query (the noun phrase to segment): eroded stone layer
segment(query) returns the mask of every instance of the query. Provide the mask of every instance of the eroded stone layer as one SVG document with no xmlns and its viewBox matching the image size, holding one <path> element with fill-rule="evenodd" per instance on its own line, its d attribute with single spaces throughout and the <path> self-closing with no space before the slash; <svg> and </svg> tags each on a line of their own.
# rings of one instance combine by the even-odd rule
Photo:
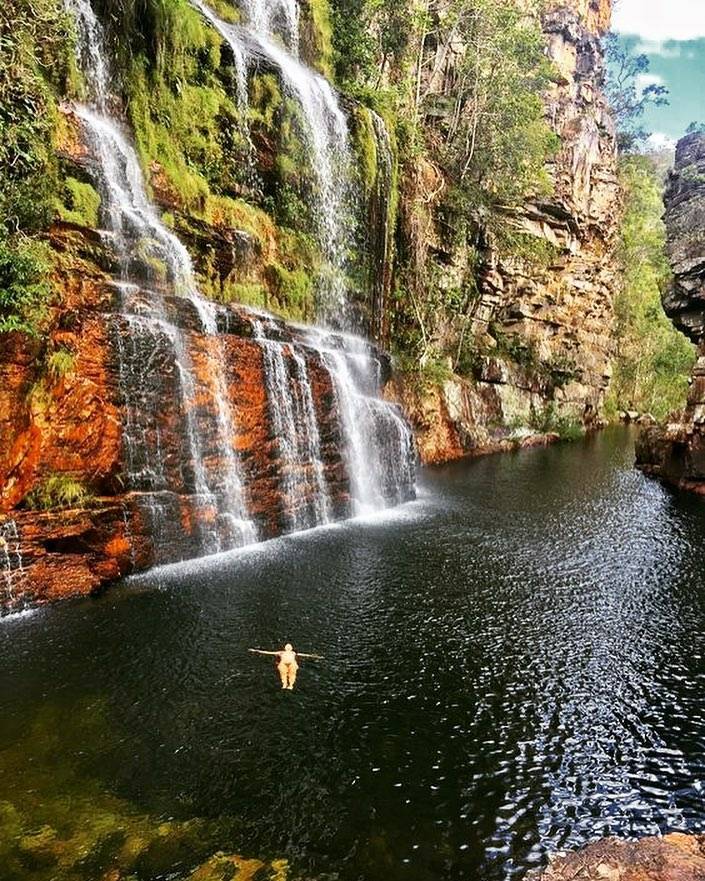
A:
<svg viewBox="0 0 705 881">
<path fill-rule="evenodd" d="M 267 340 L 255 337 L 262 318 L 241 307 L 214 307 L 218 333 L 207 332 L 196 305 L 187 299 L 160 294 L 167 321 L 150 319 L 150 290 L 135 284 L 125 285 L 113 280 L 110 253 L 91 232 L 62 225 L 52 231 L 53 245 L 62 255 L 56 281 L 66 298 L 50 317 L 50 329 L 43 343 L 19 333 L 0 338 L 0 606 L 16 609 L 28 601 L 46 601 L 93 592 L 124 574 L 238 545 L 238 527 L 230 513 L 228 474 L 237 461 L 244 507 L 260 541 L 319 522 L 322 509 L 329 520 L 350 516 L 353 507 L 338 389 L 328 360 L 337 352 L 346 359 L 344 339 L 328 334 L 324 350 L 310 331 L 267 317 Z M 306 402 L 308 416 L 316 429 L 316 456 L 285 460 L 286 445 L 277 433 L 274 409 L 279 404 L 264 347 L 275 346 L 291 400 Z M 55 497 L 68 486 L 89 491 L 90 497 L 67 500 Z M 389 375 L 388 359 L 378 352 L 379 383 Z M 183 364 L 188 363 L 193 390 L 184 395 Z M 413 476 L 400 490 L 402 499 L 414 497 Z M 384 419 L 377 427 L 380 448 L 388 443 Z M 47 505 L 65 510 L 41 510 Z"/>
<path fill-rule="evenodd" d="M 705 836 L 673 833 L 662 837 L 650 837 L 635 841 L 624 841 L 614 838 L 605 838 L 571 854 L 555 858 L 543 873 L 539 870 L 529 873 L 529 877 L 538 881 L 628 881 L 701 881 L 705 876 Z"/>
<path fill-rule="evenodd" d="M 604 92 L 605 65 L 601 40 L 610 23 L 610 0 L 558 0 L 541 5 L 546 48 L 557 74 L 544 98 L 547 121 L 560 139 L 560 148 L 546 169 L 552 184 L 550 193 L 506 214 L 506 223 L 546 256 L 538 261 L 504 254 L 488 231 L 481 231 L 475 244 L 480 261 L 475 263 L 462 235 L 448 236 L 448 219 L 435 205 L 448 185 L 439 168 L 422 159 L 404 184 L 407 191 L 401 201 L 402 228 L 409 253 L 418 267 L 431 267 L 441 289 L 460 290 L 477 280 L 478 295 L 473 302 L 463 340 L 476 354 L 470 371 L 439 384 L 427 383 L 424 390 L 399 382 L 388 392 L 409 406 L 423 456 L 430 462 L 514 445 L 512 426 L 534 427 L 544 422 L 564 420 L 590 428 L 600 426 L 615 353 L 613 296 L 620 283 L 615 251 L 621 206 L 614 123 Z M 443 96 L 453 92 L 456 55 L 461 58 L 463 47 L 452 44 L 437 46 L 435 56 L 445 58 L 444 66 L 428 65 L 441 72 L 423 86 L 430 95 Z M 440 316 L 435 333 L 440 340 L 450 339 L 447 316 Z M 538 5 L 530 0 L 523 3 L 529 15 L 537 15 Z"/>
<path fill-rule="evenodd" d="M 677 146 L 675 166 L 670 173 L 664 199 L 666 209 L 667 251 L 673 271 L 672 281 L 663 298 L 664 308 L 676 327 L 688 336 L 699 348 L 699 357 L 694 368 L 685 410 L 672 415 L 665 426 L 655 426 L 643 430 L 637 442 L 637 466 L 645 472 L 682 488 L 705 494 L 705 135 L 693 134 L 682 139 Z"/>
</svg>

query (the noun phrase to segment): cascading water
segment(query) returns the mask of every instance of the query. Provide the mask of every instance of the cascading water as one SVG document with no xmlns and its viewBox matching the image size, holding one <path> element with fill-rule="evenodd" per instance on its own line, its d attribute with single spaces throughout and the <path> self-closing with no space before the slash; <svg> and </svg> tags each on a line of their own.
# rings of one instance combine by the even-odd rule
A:
<svg viewBox="0 0 705 881">
<path fill-rule="evenodd" d="M 76 19 L 79 35 L 78 52 L 90 92 L 91 104 L 74 107 L 95 155 L 103 221 L 119 256 L 123 281 L 118 286 L 121 299 L 121 315 L 115 333 L 125 405 L 124 435 L 126 475 L 129 490 L 144 494 L 141 503 L 158 537 L 174 510 L 175 499 L 167 497 L 188 490 L 195 496 L 197 507 L 215 512 L 219 528 L 201 529 L 201 551 L 212 552 L 255 540 L 254 526 L 246 515 L 237 459 L 233 446 L 233 421 L 222 372 L 222 357 L 213 310 L 197 293 L 190 256 L 179 240 L 163 225 L 146 193 L 141 169 L 134 148 L 109 113 L 111 95 L 101 27 L 88 0 L 67 0 L 67 6 Z M 215 431 L 206 432 L 199 423 L 196 381 L 188 340 L 178 321 L 169 320 L 181 307 L 169 303 L 168 290 L 181 296 L 200 332 L 214 337 L 215 352 L 207 356 L 209 375 L 213 377 L 209 411 L 215 414 Z M 170 478 L 157 417 L 169 392 L 177 392 L 176 405 L 182 416 L 187 449 L 179 451 L 180 470 L 177 481 Z M 211 434 L 217 465 L 210 466 L 202 438 Z M 170 377 L 170 388 L 165 388 L 163 377 Z"/>
<path fill-rule="evenodd" d="M 293 341 L 285 343 L 266 338 L 266 329 L 274 326 L 271 317 L 259 314 L 252 319 L 254 336 L 263 348 L 264 371 L 273 431 L 280 454 L 283 494 L 292 530 L 299 530 L 329 522 L 331 518 L 331 501 L 325 479 L 320 447 L 320 437 L 306 360 Z M 301 506 L 301 500 L 311 500 L 311 504 Z"/>
<path fill-rule="evenodd" d="M 344 271 L 347 254 L 351 247 L 351 233 L 346 228 L 346 213 L 350 215 L 350 174 L 352 166 L 346 118 L 329 83 L 272 40 L 276 21 L 294 22 L 290 0 L 269 4 L 261 0 L 242 0 L 248 26 L 231 25 L 221 20 L 203 0 L 190 1 L 211 23 L 245 67 L 261 59 L 277 70 L 285 92 L 299 104 L 305 125 L 304 136 L 311 155 L 311 165 L 317 181 L 314 210 L 320 241 L 332 271 L 320 308 L 321 318 L 345 327 L 349 320 Z M 325 330 L 311 328 L 304 343 L 319 355 L 332 380 L 345 445 L 344 456 L 350 480 L 354 513 L 366 512 L 406 500 L 414 480 L 414 443 L 410 429 L 396 408 L 379 398 L 379 368 L 366 341 L 349 335 L 332 335 Z M 255 322 L 255 334 L 264 347 L 268 394 L 285 470 L 284 494 L 294 498 L 301 489 L 296 463 L 316 462 L 318 496 L 326 500 L 323 508 L 315 511 L 315 523 L 326 522 L 328 507 L 312 404 L 297 411 L 291 389 L 292 383 L 282 343 L 266 339 L 265 326 L 260 319 Z M 381 117 L 372 113 L 378 160 L 376 215 L 371 218 L 375 249 L 373 271 L 373 330 L 380 335 L 392 234 L 388 227 L 388 209 L 392 183 L 392 155 L 388 132 Z M 295 344 L 288 347 L 301 372 L 306 363 Z M 310 440 L 308 453 L 300 448 L 301 436 Z M 293 513 L 294 529 L 305 525 Z M 289 39 L 288 46 L 295 52 L 299 40 Z M 305 380 L 294 384 L 300 389 L 311 389 Z"/>
<path fill-rule="evenodd" d="M 249 28 L 260 36 L 267 37 L 278 35 L 282 37 L 286 45 L 293 55 L 298 56 L 298 45 L 299 39 L 298 28 L 299 12 L 297 0 L 244 0 L 243 4 Z"/>
<path fill-rule="evenodd" d="M 235 451 L 237 402 L 229 357 L 258 359 L 266 393 L 266 415 L 261 449 L 248 447 L 248 477 L 267 490 L 247 488 L 258 520 L 268 535 L 299 530 L 404 501 L 414 496 L 414 448 L 412 434 L 396 407 L 378 397 L 383 377 L 375 348 L 364 340 L 336 331 L 287 325 L 267 314 L 213 305 L 198 295 L 190 256 L 180 241 L 164 225 L 147 193 L 136 151 L 112 110 L 119 102 L 111 93 L 101 28 L 88 0 L 65 0 L 76 19 L 79 33 L 78 53 L 88 87 L 90 102 L 73 107 L 90 147 L 96 184 L 101 196 L 102 235 L 116 256 L 120 278 L 114 283 L 120 310 L 111 319 L 122 398 L 123 463 L 128 493 L 140 512 L 139 535 L 150 535 L 157 563 L 186 555 L 205 554 L 257 540 L 257 532 L 245 506 L 240 461 Z M 200 0 L 190 0 L 231 45 L 241 74 L 240 88 L 246 97 L 248 66 L 260 58 L 279 71 L 285 91 L 302 106 L 306 141 L 318 184 L 315 195 L 321 243 L 333 271 L 328 305 L 342 315 L 345 300 L 344 265 L 347 248 L 344 212 L 350 158 L 346 119 L 328 82 L 294 58 L 298 42 L 295 2 L 287 0 L 268 6 L 260 0 L 250 0 L 245 9 L 248 27 L 226 25 Z M 132 560 L 135 565 L 133 522 L 125 509 L 125 535 L 133 541 Z M 195 522 L 198 541 L 183 532 L 185 520 Z"/>
<path fill-rule="evenodd" d="M 278 71 L 284 90 L 301 108 L 304 126 L 303 137 L 310 154 L 310 167 L 316 182 L 313 208 L 320 245 L 329 265 L 329 271 L 319 293 L 319 311 L 323 319 L 345 326 L 348 309 L 345 276 L 345 264 L 351 245 L 350 178 L 352 167 L 347 120 L 328 81 L 303 64 L 287 50 L 273 40 L 267 22 L 259 24 L 253 16 L 254 27 L 245 27 L 229 24 L 219 18 L 203 0 L 190 0 L 191 4 L 209 21 L 230 47 L 236 59 L 247 68 L 253 62 L 263 60 Z M 264 0 L 257 0 L 250 5 L 259 7 Z M 277 11 L 276 3 L 271 9 Z"/>
<path fill-rule="evenodd" d="M 334 334 L 319 328 L 308 328 L 306 334 L 308 344 L 317 351 L 331 378 L 336 395 L 342 430 L 345 439 L 344 454 L 351 481 L 351 492 L 355 514 L 368 513 L 391 504 L 398 504 L 413 497 L 415 451 L 413 434 L 397 407 L 378 397 L 381 369 L 370 345 L 363 339 L 351 335 Z"/>
<path fill-rule="evenodd" d="M 0 609 L 5 609 L 11 611 L 17 611 L 18 605 L 23 602 L 20 592 L 25 575 L 22 558 L 20 537 L 15 520 L 8 520 L 0 525 Z"/>
</svg>

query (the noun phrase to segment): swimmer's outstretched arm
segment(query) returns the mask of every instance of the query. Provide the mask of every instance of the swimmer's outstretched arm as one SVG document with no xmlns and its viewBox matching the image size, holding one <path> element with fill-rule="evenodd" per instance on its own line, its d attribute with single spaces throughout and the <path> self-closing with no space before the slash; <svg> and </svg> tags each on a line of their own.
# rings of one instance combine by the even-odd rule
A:
<svg viewBox="0 0 705 881">
<path fill-rule="evenodd" d="M 324 659 L 324 656 L 319 655 L 315 654 L 310 654 L 306 653 L 296 652 L 296 655 L 299 657 L 309 658 L 316 659 Z"/>
<path fill-rule="evenodd" d="M 282 651 L 271 651 L 261 650 L 253 648 L 249 648 L 248 651 L 265 655 L 279 655 Z"/>
</svg>

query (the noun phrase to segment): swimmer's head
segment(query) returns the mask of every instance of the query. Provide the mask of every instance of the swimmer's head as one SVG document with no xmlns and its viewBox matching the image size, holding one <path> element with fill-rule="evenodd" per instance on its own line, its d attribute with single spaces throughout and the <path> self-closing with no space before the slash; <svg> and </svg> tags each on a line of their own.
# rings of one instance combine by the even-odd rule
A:
<svg viewBox="0 0 705 881">
<path fill-rule="evenodd" d="M 285 650 L 288 651 L 292 651 L 293 649 L 292 645 L 289 643 L 288 642 L 285 646 Z"/>
</svg>

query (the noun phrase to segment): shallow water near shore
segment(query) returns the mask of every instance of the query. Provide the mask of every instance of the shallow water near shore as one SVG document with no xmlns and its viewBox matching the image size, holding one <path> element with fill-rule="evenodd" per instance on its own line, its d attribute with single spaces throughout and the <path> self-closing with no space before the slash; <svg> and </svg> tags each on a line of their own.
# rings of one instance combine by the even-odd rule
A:
<svg viewBox="0 0 705 881">
<path fill-rule="evenodd" d="M 545 861 L 546 853 L 610 834 L 628 836 L 672 830 L 705 830 L 705 508 L 701 500 L 673 494 L 634 471 L 632 437 L 626 430 L 611 430 L 579 443 L 450 465 L 423 473 L 419 501 L 377 517 L 281 539 L 255 549 L 154 571 L 97 598 L 49 608 L 0 624 L 0 811 L 17 818 L 0 833 L 0 849 L 15 878 L 35 878 L 32 860 L 54 857 L 16 855 L 15 840 L 46 827 L 65 837 L 77 804 L 110 814 L 115 824 L 193 820 L 204 824 L 172 854 L 138 865 L 136 877 L 184 877 L 214 849 L 288 863 L 288 877 L 376 881 L 515 878 Z M 294 692 L 281 691 L 271 660 L 247 653 L 248 647 L 275 648 L 287 640 L 326 659 L 303 662 Z M 110 846 L 92 847 L 92 878 L 115 858 Z"/>
</svg>

